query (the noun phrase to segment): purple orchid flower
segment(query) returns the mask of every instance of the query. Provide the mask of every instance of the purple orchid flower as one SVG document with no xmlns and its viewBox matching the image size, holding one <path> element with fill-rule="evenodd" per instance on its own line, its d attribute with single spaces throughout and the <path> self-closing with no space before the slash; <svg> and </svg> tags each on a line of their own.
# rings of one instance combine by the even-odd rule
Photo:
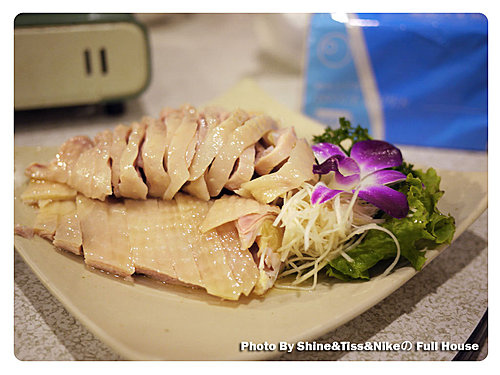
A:
<svg viewBox="0 0 500 375">
<path fill-rule="evenodd" d="M 398 218 L 403 218 L 407 216 L 409 208 L 407 198 L 404 194 L 385 185 L 405 180 L 407 175 L 397 171 L 385 169 L 402 165 L 402 155 L 399 149 L 384 141 L 376 140 L 366 140 L 355 143 L 352 148 L 350 158 L 338 146 L 328 143 L 321 143 L 311 146 L 319 164 L 313 166 L 313 173 L 324 175 L 333 171 L 333 175 L 327 186 L 324 182 L 320 182 L 315 186 L 311 199 L 313 204 L 323 203 L 334 198 L 338 194 L 344 192 L 354 193 L 357 189 L 360 198 L 372 204 L 393 217 Z"/>
</svg>

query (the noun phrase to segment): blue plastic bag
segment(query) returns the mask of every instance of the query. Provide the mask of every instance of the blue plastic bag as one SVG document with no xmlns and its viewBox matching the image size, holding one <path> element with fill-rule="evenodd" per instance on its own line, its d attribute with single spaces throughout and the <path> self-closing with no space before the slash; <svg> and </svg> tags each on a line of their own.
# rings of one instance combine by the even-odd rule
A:
<svg viewBox="0 0 500 375">
<path fill-rule="evenodd" d="M 370 132 L 374 137 L 386 139 L 391 143 L 465 149 L 486 150 L 488 115 L 487 110 L 488 88 L 487 55 L 488 32 L 486 16 L 479 14 L 317 14 L 312 16 L 308 44 L 304 105 L 303 112 L 327 125 L 334 127 L 338 124 L 338 117 L 345 116 L 354 123 L 370 128 Z"/>
</svg>

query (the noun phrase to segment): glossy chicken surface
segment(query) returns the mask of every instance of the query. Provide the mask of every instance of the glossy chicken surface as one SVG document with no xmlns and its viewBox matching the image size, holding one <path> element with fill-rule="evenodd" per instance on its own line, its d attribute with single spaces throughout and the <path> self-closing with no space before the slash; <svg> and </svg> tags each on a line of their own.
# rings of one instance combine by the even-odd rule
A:
<svg viewBox="0 0 500 375">
<path fill-rule="evenodd" d="M 281 245 L 282 229 L 271 226 L 279 212 L 279 198 L 313 178 L 312 167 L 314 157 L 306 141 L 298 138 L 292 128 L 280 127 L 278 121 L 264 114 L 250 112 L 240 109 L 230 112 L 216 108 L 197 109 L 189 104 L 176 109 L 164 108 L 158 118 L 146 117 L 129 125 L 120 124 L 113 129 L 100 132 L 93 139 L 83 136 L 73 137 L 64 143 L 53 160 L 47 164 L 33 163 L 25 170 L 31 181 L 22 197 L 24 202 L 38 208 L 33 233 L 52 241 L 55 246 L 83 257 L 86 265 L 126 278 L 136 274 L 143 274 L 162 281 L 205 289 L 210 294 L 227 300 L 237 300 L 242 295 L 263 294 L 273 285 L 281 265 L 274 251 Z"/>
</svg>

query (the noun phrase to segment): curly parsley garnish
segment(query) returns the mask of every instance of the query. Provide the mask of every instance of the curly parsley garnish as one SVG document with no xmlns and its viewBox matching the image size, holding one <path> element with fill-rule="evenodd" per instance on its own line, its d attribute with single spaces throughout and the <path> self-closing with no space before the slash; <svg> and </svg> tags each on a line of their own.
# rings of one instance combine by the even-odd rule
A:
<svg viewBox="0 0 500 375">
<path fill-rule="evenodd" d="M 357 142 L 364 140 L 368 140 L 372 139 L 368 133 L 368 129 L 364 128 L 359 125 L 355 127 L 352 126 L 350 121 L 345 119 L 343 116 L 339 120 L 340 126 L 338 129 L 326 128 L 323 134 L 313 137 L 313 143 L 329 143 L 337 145 L 349 156 L 352 145 Z M 350 140 L 350 146 L 346 149 L 344 140 Z"/>
</svg>

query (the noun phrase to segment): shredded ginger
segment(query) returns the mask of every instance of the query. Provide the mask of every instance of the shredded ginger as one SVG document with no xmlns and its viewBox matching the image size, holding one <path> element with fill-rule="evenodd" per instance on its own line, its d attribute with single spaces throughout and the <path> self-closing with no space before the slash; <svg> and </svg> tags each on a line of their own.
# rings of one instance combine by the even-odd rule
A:
<svg viewBox="0 0 500 375">
<path fill-rule="evenodd" d="M 353 194 L 349 193 L 341 193 L 331 200 L 324 203 L 313 205 L 310 201 L 314 186 L 305 182 L 296 193 L 289 192 L 284 198 L 283 207 L 272 225 L 284 227 L 284 234 L 281 247 L 277 250 L 285 267 L 280 277 L 296 274 L 295 280 L 289 285 L 274 285 L 279 288 L 286 288 L 312 290 L 317 285 L 317 273 L 336 257 L 343 256 L 347 261 L 353 262 L 347 252 L 357 246 L 363 239 L 367 231 L 372 229 L 386 231 L 396 243 L 397 251 L 397 257 L 384 274 L 388 273 L 394 266 L 399 258 L 400 251 L 397 239 L 391 232 L 376 224 L 384 221 L 380 219 L 373 219 L 373 215 L 377 212 L 377 208 L 372 205 L 357 199 L 358 191 Z M 313 284 L 309 287 L 298 287 L 305 281 L 313 277 Z"/>
</svg>

